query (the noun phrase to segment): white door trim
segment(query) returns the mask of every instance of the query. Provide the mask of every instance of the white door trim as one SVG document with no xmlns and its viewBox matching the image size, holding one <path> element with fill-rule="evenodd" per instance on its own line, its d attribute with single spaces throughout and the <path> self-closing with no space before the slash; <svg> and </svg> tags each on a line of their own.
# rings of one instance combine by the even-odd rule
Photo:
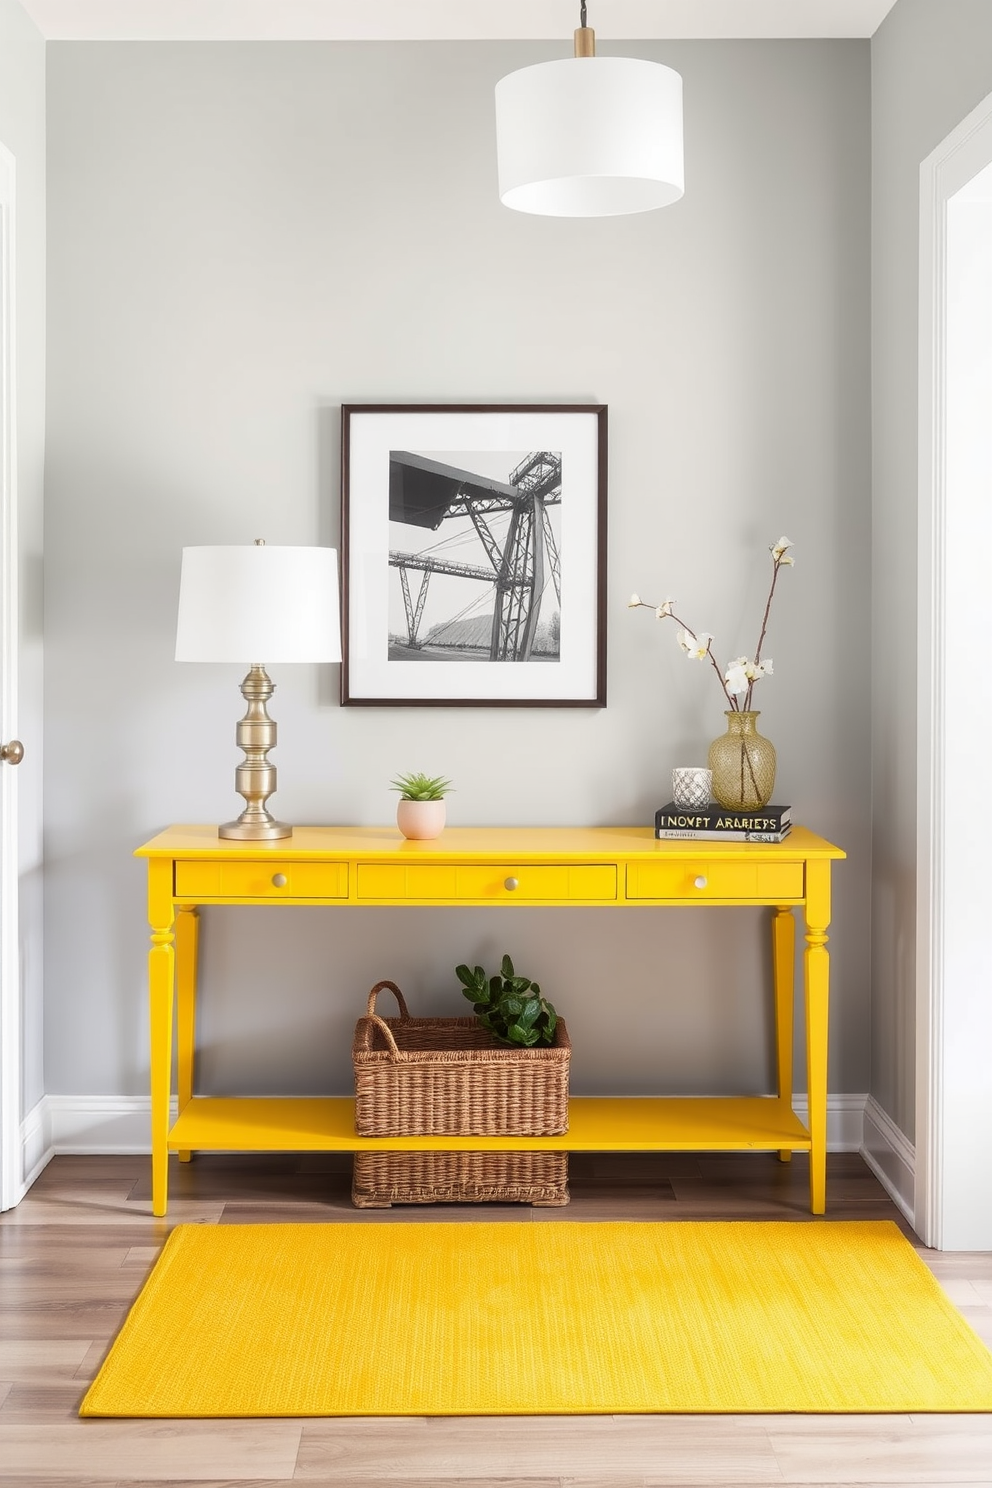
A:
<svg viewBox="0 0 992 1488">
<path fill-rule="evenodd" d="M 13 155 L 0 144 L 0 743 L 17 736 L 18 580 L 16 477 L 15 332 L 15 163 Z M 0 1211 L 18 1203 L 24 1191 L 21 1135 L 22 1071 L 22 1017 L 18 904 L 17 770 L 0 764 L 0 1036 Z"/>
<path fill-rule="evenodd" d="M 949 660 L 948 602 L 961 578 L 956 568 L 962 557 L 948 541 L 947 354 L 948 310 L 947 288 L 948 202 L 992 161 L 992 95 L 988 96 L 922 163 L 920 177 L 919 419 L 918 556 L 916 1015 L 916 1144 L 914 1226 L 924 1243 L 939 1249 L 992 1248 L 992 1235 L 982 1243 L 966 1237 L 958 1179 L 952 1176 L 955 1134 L 960 1138 L 960 1082 L 954 1078 L 969 1035 L 957 979 L 948 974 L 960 953 L 960 937 L 949 930 L 953 912 L 961 908 L 948 889 L 948 871 L 969 850 L 966 830 L 972 836 L 978 825 L 973 819 L 963 831 L 956 812 L 949 812 L 947 759 L 954 719 L 949 716 L 946 686 Z M 976 635 L 974 660 L 980 666 L 988 646 Z"/>
</svg>

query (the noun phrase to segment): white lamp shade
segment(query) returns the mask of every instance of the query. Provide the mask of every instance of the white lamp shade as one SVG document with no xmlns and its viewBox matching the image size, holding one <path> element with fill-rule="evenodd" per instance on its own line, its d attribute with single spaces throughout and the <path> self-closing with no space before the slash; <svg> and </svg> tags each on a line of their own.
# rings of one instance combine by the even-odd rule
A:
<svg viewBox="0 0 992 1488">
<path fill-rule="evenodd" d="M 662 207 L 677 201 L 684 193 L 682 78 L 669 67 L 639 59 L 608 57 L 575 57 L 527 67 L 500 79 L 495 88 L 499 192 L 503 204 L 516 210 L 546 215 L 572 217 L 621 215 Z"/>
<path fill-rule="evenodd" d="M 176 647 L 176 661 L 235 662 L 247 665 L 292 662 L 336 662 L 341 660 L 337 557 L 334 549 L 317 547 L 248 545 L 187 547 L 183 549 Z"/>
</svg>

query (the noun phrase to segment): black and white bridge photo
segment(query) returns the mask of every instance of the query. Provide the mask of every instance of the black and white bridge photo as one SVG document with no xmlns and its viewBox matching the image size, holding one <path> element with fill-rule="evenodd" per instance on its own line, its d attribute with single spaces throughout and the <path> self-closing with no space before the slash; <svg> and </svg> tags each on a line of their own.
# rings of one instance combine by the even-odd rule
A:
<svg viewBox="0 0 992 1488">
<path fill-rule="evenodd" d="M 561 452 L 473 451 L 469 454 L 389 450 L 389 583 L 388 656 L 390 661 L 559 662 L 561 645 L 560 511 L 562 495 Z"/>
</svg>

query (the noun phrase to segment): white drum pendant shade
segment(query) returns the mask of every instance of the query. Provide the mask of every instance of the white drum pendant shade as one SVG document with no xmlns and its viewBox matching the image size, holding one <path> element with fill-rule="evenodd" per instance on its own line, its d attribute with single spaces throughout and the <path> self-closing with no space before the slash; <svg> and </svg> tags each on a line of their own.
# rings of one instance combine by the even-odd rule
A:
<svg viewBox="0 0 992 1488">
<path fill-rule="evenodd" d="M 534 65 L 507 75 L 495 88 L 499 191 L 502 202 L 511 209 L 538 214 L 568 217 L 621 215 L 664 207 L 684 195 L 682 77 L 669 67 L 639 59 L 583 56 Z"/>
</svg>

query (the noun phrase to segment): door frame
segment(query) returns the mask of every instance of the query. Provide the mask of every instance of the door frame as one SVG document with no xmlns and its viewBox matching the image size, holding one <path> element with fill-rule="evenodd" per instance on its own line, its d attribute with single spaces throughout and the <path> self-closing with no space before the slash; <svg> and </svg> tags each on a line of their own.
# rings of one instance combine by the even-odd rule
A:
<svg viewBox="0 0 992 1488">
<path fill-rule="evenodd" d="M 939 1249 L 992 1249 L 992 1205 L 975 1201 L 974 1161 L 992 1124 L 988 1077 L 976 1077 L 972 1052 L 992 1023 L 970 990 L 974 960 L 983 953 L 980 893 L 991 867 L 971 844 L 979 827 L 974 797 L 960 807 L 961 795 L 952 791 L 963 723 L 956 668 L 961 585 L 971 583 L 967 554 L 956 540 L 948 487 L 948 328 L 948 207 L 950 199 L 992 163 L 992 98 L 990 94 L 923 162 L 920 171 L 919 289 L 917 755 L 916 1013 L 916 1135 L 914 1227 L 926 1245 Z M 981 642 L 973 640 L 975 660 L 981 655 Z"/>
<path fill-rule="evenodd" d="M 16 188 L 15 158 L 8 149 L 0 143 L 0 742 L 8 742 L 17 733 L 18 659 L 18 580 L 15 346 Z M 23 1197 L 22 1100 L 22 1004 L 18 902 L 18 865 L 17 770 L 0 765 L 0 954 L 0 1210 L 11 1208 Z"/>
</svg>

